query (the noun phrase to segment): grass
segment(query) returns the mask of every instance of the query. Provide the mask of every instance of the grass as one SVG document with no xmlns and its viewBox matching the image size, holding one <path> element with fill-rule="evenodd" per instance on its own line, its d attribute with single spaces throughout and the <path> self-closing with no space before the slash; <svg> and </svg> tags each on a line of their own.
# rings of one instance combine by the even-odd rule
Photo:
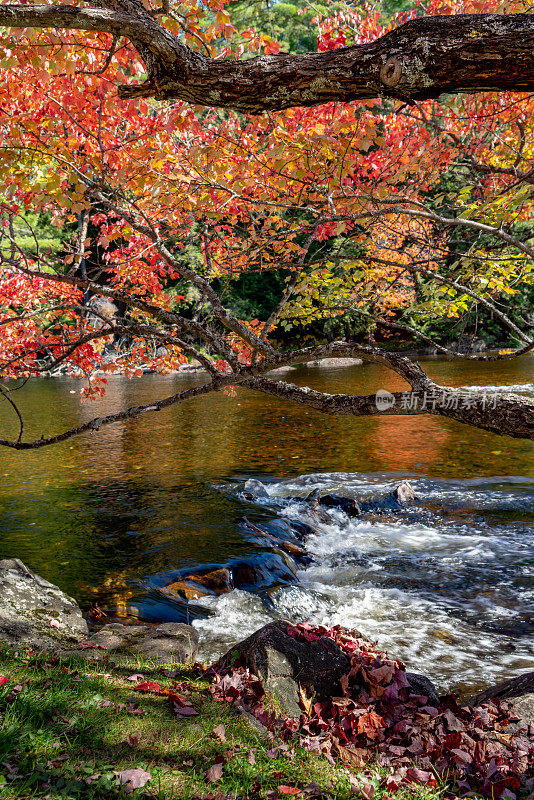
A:
<svg viewBox="0 0 534 800">
<path fill-rule="evenodd" d="M 207 692 L 208 682 L 198 670 L 184 666 L 172 677 L 161 667 L 148 662 L 110 660 L 109 655 L 99 662 L 5 648 L 0 650 L 0 674 L 11 678 L 0 690 L 0 798 L 88 799 L 130 797 L 158 798 L 162 800 L 198 798 L 272 798 L 285 796 L 278 786 L 295 786 L 302 798 L 326 796 L 343 799 L 355 796 L 347 769 L 331 765 L 324 757 L 293 747 L 277 755 L 272 751 L 277 745 L 226 704 L 215 702 Z M 178 719 L 172 714 L 166 697 L 132 691 L 136 683 L 127 679 L 134 673 L 141 673 L 145 678 L 172 689 L 174 683 L 191 682 L 189 698 L 199 715 Z M 152 778 L 142 787 L 128 793 L 130 786 L 117 786 L 117 772 L 142 767 Z M 396 794 L 400 800 L 437 800 L 443 792 L 418 787 Z M 220 780 L 208 782 L 206 772 L 217 759 L 226 759 Z M 385 790 L 378 788 L 380 773 L 367 771 L 367 779 L 377 787 L 373 798 L 382 799 Z M 225 742 L 212 731 L 222 724 Z M 313 791 L 304 787 L 317 783 Z"/>
</svg>

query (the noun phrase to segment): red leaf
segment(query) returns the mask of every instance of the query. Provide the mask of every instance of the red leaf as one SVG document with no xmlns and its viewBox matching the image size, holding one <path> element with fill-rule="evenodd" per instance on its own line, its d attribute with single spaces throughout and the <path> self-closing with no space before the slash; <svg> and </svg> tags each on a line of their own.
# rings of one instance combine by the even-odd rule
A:
<svg viewBox="0 0 534 800">
<path fill-rule="evenodd" d="M 5 684 L 9 682 L 10 678 L 9 676 L 0 676 L 0 687 L 5 685 Z"/>
<path fill-rule="evenodd" d="M 133 687 L 134 691 L 138 691 L 146 693 L 150 692 L 161 693 L 163 692 L 162 688 L 159 684 L 149 681 L 144 681 Z"/>
<path fill-rule="evenodd" d="M 298 787 L 292 787 L 285 785 L 279 785 L 277 788 L 280 793 L 287 795 L 295 795 L 300 794 L 302 790 L 297 788 Z"/>
</svg>

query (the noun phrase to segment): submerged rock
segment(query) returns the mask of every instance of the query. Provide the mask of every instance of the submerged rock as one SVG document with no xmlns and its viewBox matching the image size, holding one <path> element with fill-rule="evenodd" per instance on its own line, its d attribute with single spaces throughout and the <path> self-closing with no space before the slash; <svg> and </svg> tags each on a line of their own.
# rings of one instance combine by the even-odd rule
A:
<svg viewBox="0 0 534 800">
<path fill-rule="evenodd" d="M 191 663 L 195 661 L 198 653 L 199 634 L 192 626 L 181 623 L 165 623 L 155 627 L 144 625 L 125 625 L 118 623 L 110 623 L 100 628 L 83 643 L 83 653 L 92 656 L 95 650 L 104 650 L 115 655 L 134 656 L 140 656 L 161 663 Z"/>
<path fill-rule="evenodd" d="M 209 595 L 218 595 L 230 592 L 233 587 L 231 572 L 226 568 L 218 568 L 205 571 L 200 571 L 183 576 L 180 580 L 172 582 L 165 587 L 163 592 L 183 596 L 186 600 L 190 600 Z"/>
<path fill-rule="evenodd" d="M 25 643 L 38 647 L 50 647 L 62 643 L 83 640 L 88 634 L 87 624 L 77 603 L 58 588 L 30 570 L 18 559 L 8 559 L 0 561 L 0 640 L 10 644 Z"/>
<path fill-rule="evenodd" d="M 489 688 L 468 699 L 466 704 L 475 707 L 482 705 L 486 701 L 495 698 L 509 701 L 520 720 L 514 727 L 518 729 L 534 723 L 534 670 Z"/>
</svg>

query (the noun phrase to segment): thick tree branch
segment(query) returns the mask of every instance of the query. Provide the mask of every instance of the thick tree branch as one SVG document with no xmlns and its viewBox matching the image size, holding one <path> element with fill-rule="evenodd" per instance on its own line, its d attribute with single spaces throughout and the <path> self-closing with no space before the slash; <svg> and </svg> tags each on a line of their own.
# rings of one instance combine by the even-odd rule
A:
<svg viewBox="0 0 534 800">
<path fill-rule="evenodd" d="M 534 91 L 534 16 L 526 14 L 502 15 L 458 15 L 415 18 L 371 43 L 318 53 L 266 55 L 242 61 L 216 60 L 192 51 L 176 36 L 160 25 L 138 0 L 109 0 L 112 10 L 100 8 L 78 8 L 68 5 L 0 5 L 0 26 L 72 29 L 107 32 L 129 38 L 138 51 L 148 70 L 148 81 L 140 86 L 121 86 L 118 91 L 123 98 L 148 97 L 159 99 L 181 99 L 195 104 L 232 108 L 248 113 L 302 106 L 312 106 L 335 100 L 344 102 L 385 96 L 405 101 L 434 98 L 443 93 L 476 92 L 486 90 Z"/>
</svg>

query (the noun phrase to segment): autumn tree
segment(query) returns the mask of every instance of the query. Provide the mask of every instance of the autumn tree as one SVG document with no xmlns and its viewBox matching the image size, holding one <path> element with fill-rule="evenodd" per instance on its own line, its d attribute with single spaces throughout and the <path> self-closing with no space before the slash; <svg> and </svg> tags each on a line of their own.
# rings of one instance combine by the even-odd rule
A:
<svg viewBox="0 0 534 800">
<path fill-rule="evenodd" d="M 9 382 L 0 390 L 19 420 L 19 435 L 0 443 L 18 449 L 35 448 L 214 391 L 243 386 L 299 402 L 330 414 L 437 414 L 515 437 L 532 437 L 533 401 L 507 393 L 488 397 L 435 384 L 414 361 L 383 347 L 346 341 L 285 349 L 275 347 L 276 328 L 353 313 L 378 329 L 430 341 L 424 325 L 434 317 L 471 320 L 484 308 L 511 332 L 515 346 L 483 358 L 512 358 L 534 348 L 527 320 L 508 315 L 506 299 L 530 288 L 532 281 L 532 101 L 528 93 L 534 77 L 533 20 L 529 15 L 457 15 L 472 8 L 430 6 L 430 16 L 403 15 L 385 28 L 377 11 L 347 7 L 314 19 L 319 29 L 318 52 L 304 55 L 275 55 L 278 45 L 262 32 L 237 33 L 221 5 L 149 9 L 132 0 L 97 7 L 2 5 L 0 15 L 6 26 L 2 62 L 0 171 L 3 179 L 0 308 L 0 370 Z M 29 376 L 61 368 L 86 378 L 85 395 L 104 392 L 106 372 L 170 371 L 189 358 L 199 360 L 208 376 L 201 385 L 36 441 L 26 441 L 14 389 Z M 384 409 L 370 396 L 330 395 L 294 385 L 268 374 L 274 368 L 328 356 L 356 356 L 385 365 L 406 380 L 408 390 L 391 394 Z M 264 320 L 246 320 L 231 312 L 226 301 L 228 286 L 243 274 L 282 273 L 286 280 L 276 305 Z M 32 221 L 37 213 L 63 231 L 63 252 L 42 247 Z M 99 248 L 99 268 L 85 269 L 87 251 Z M 34 239 L 32 248 L 21 242 L 21 229 Z M 438 350 L 459 356 L 438 342 Z"/>
</svg>

